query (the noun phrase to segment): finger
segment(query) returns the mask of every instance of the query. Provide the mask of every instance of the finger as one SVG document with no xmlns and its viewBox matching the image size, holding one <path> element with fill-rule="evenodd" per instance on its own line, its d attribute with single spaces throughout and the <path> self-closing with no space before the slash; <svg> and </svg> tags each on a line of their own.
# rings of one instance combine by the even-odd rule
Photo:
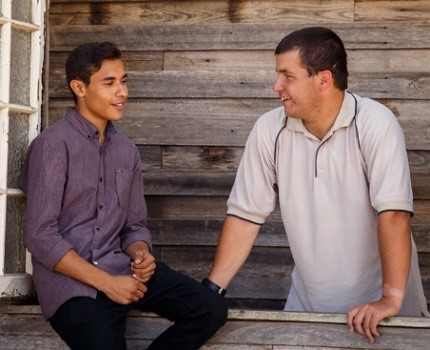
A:
<svg viewBox="0 0 430 350">
<path fill-rule="evenodd" d="M 144 259 L 145 253 L 142 251 L 137 251 L 133 262 L 133 265 L 138 264 L 140 264 Z"/>
<path fill-rule="evenodd" d="M 155 269 L 156 265 L 155 262 L 155 258 L 150 254 L 146 254 L 143 258 L 143 259 L 141 263 L 142 267 L 149 270 L 151 269 Z"/>
<path fill-rule="evenodd" d="M 150 280 L 154 273 L 153 272 L 149 272 L 145 274 L 140 271 L 135 271 L 135 272 L 132 276 L 139 281 L 143 283 L 145 283 Z"/>
<path fill-rule="evenodd" d="M 382 319 L 382 318 L 377 317 L 374 315 L 370 323 L 370 329 L 372 333 L 375 337 L 379 337 L 380 335 L 380 334 L 377 328 L 378 325 Z"/>
<path fill-rule="evenodd" d="M 141 290 L 137 290 L 136 294 L 138 298 L 139 299 L 143 298 L 144 294 L 145 293 Z"/>
<path fill-rule="evenodd" d="M 148 279 L 142 276 L 139 276 L 139 275 L 135 273 L 131 276 L 137 280 L 143 283 L 147 282 L 148 280 Z"/>
<path fill-rule="evenodd" d="M 364 334 L 370 343 L 374 344 L 374 339 L 370 326 L 371 321 L 373 317 L 372 310 L 373 309 L 369 308 L 367 313 L 363 321 L 363 326 Z"/>
<path fill-rule="evenodd" d="M 152 266 L 144 268 L 141 266 L 132 266 L 132 269 L 133 273 L 137 274 L 140 278 L 150 278 L 155 272 L 155 266 Z"/>
<path fill-rule="evenodd" d="M 354 318 L 357 314 L 359 309 L 357 308 L 359 307 L 356 307 L 347 312 L 347 328 L 348 328 L 350 332 L 354 332 L 354 326 L 353 322 Z"/>
<path fill-rule="evenodd" d="M 365 335 L 365 331 L 363 328 L 363 323 L 368 307 L 368 305 L 362 305 L 360 308 L 359 312 L 357 314 L 354 318 L 353 322 L 355 330 L 360 334 L 363 335 Z"/>
</svg>

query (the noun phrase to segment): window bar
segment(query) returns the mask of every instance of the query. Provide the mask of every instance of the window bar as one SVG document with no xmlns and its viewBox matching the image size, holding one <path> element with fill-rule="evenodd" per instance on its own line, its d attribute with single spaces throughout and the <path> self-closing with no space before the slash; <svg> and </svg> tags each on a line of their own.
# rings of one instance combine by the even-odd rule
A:
<svg viewBox="0 0 430 350">
<path fill-rule="evenodd" d="M 2 108 L 0 111 L 0 277 L 4 277 L 5 257 L 5 246 L 6 224 L 7 189 L 8 154 L 9 111 L 9 108 Z M 11 41 L 11 22 L 6 20 L 11 18 L 11 0 L 3 0 L 1 3 L 1 11 L 2 17 L 6 18 L 1 25 L 1 39 L 0 44 L 1 48 L 0 63 L 0 102 L 9 103 L 10 63 Z"/>
</svg>

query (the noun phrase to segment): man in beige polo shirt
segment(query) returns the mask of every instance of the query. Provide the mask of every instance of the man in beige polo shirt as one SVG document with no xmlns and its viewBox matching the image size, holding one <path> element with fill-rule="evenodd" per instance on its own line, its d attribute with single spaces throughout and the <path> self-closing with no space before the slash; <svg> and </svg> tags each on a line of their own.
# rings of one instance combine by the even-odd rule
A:
<svg viewBox="0 0 430 350">
<path fill-rule="evenodd" d="M 378 334 L 377 326 L 382 319 L 393 315 L 415 316 L 428 315 L 417 259 L 417 254 L 410 230 L 410 217 L 413 213 L 413 202 L 409 169 L 403 133 L 394 115 L 380 103 L 346 91 L 348 74 L 346 53 L 341 39 L 332 31 L 325 28 L 313 27 L 299 30 L 287 35 L 279 44 L 275 51 L 277 76 L 273 89 L 279 96 L 283 107 L 270 111 L 259 118 L 249 136 L 232 191 L 228 200 L 228 208 L 212 268 L 206 283 L 223 293 L 248 256 L 261 226 L 275 207 L 278 197 L 284 225 L 296 265 L 292 273 L 292 284 L 285 308 L 289 311 L 334 312 L 347 313 L 348 328 L 365 336 L 373 343 Z"/>
</svg>

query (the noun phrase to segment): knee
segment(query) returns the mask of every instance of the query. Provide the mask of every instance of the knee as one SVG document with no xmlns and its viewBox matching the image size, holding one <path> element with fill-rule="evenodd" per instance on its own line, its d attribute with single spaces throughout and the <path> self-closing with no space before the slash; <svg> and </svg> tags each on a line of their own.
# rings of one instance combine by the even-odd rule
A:
<svg viewBox="0 0 430 350">
<path fill-rule="evenodd" d="M 211 299 L 210 297 L 210 302 L 207 303 L 207 316 L 212 322 L 214 328 L 218 329 L 226 323 L 228 314 L 228 310 L 227 305 L 225 299 L 221 296 L 214 293 L 210 290 Z"/>
</svg>

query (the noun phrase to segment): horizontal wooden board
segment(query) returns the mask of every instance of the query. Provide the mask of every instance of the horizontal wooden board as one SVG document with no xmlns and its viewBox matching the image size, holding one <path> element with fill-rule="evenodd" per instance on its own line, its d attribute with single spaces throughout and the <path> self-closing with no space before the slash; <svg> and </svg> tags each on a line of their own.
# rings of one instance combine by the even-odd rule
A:
<svg viewBox="0 0 430 350">
<path fill-rule="evenodd" d="M 330 0 L 322 2 L 318 0 L 308 0 L 304 2 L 300 0 L 232 1 L 225 0 L 209 1 L 202 0 L 174 1 L 169 1 L 117 2 L 106 2 L 102 4 L 88 2 L 76 4 L 72 2 L 66 3 L 58 3 L 54 2 L 51 4 L 49 21 L 51 25 L 83 25 L 94 24 L 115 25 L 122 24 L 125 17 L 129 24 L 138 24 L 153 25 L 162 23 L 166 25 L 173 25 L 219 23 L 277 23 L 310 21 L 317 22 L 352 22 L 354 15 L 354 0 Z"/>
<path fill-rule="evenodd" d="M 202 176 L 201 172 L 212 173 L 216 176 L 218 174 L 221 176 L 225 175 L 227 180 L 230 178 L 228 173 L 232 171 L 236 172 L 238 166 L 243 152 L 243 147 L 195 146 L 138 146 L 143 164 L 148 170 L 153 169 L 158 170 L 162 168 L 164 174 L 174 173 L 181 177 L 180 172 L 183 172 L 184 178 L 190 170 L 196 177 Z M 425 187 L 427 183 L 427 177 L 430 173 L 430 151 L 408 151 L 408 158 L 414 187 Z M 162 158 L 163 163 L 151 166 L 157 157 Z M 159 174 L 161 178 L 164 176 Z"/>
<path fill-rule="evenodd" d="M 127 71 L 159 71 L 163 69 L 164 63 L 164 54 L 160 51 L 148 52 L 150 51 L 138 52 L 126 50 L 122 52 L 122 57 L 126 63 Z M 49 73 L 50 79 L 54 77 L 59 77 L 59 80 L 63 80 L 64 87 L 67 87 L 65 75 L 65 65 L 69 52 L 60 51 L 62 52 L 49 51 Z"/>
<path fill-rule="evenodd" d="M 225 50 L 273 50 L 281 39 L 290 32 L 306 26 L 315 25 L 313 21 L 306 20 L 299 24 L 286 22 L 282 26 L 275 24 L 217 24 L 184 25 L 176 26 L 154 25 L 155 26 L 137 25 L 128 26 L 117 25 L 50 26 L 49 36 L 51 51 L 67 51 L 84 42 L 112 40 L 118 44 L 121 49 L 132 51 L 160 51 Z M 336 23 L 318 23 L 336 31 L 344 42 L 347 49 L 400 49 L 421 48 L 428 49 L 430 45 L 430 39 L 428 35 L 430 23 L 423 23 L 407 22 L 403 23 L 387 21 L 383 22 Z"/>
<path fill-rule="evenodd" d="M 164 52 L 132 51 L 127 50 L 123 52 L 123 57 L 127 63 L 127 71 L 135 71 L 184 70 L 190 71 L 207 70 L 226 71 L 239 69 L 249 71 L 251 75 L 254 70 L 268 70 L 275 78 L 275 58 L 273 50 L 225 51 L 168 51 Z M 359 50 L 347 50 L 348 60 L 348 68 L 349 72 L 366 73 L 428 73 L 426 62 L 430 61 L 430 49 L 405 49 L 399 50 L 389 49 Z M 51 51 L 49 59 L 50 76 L 63 76 L 65 63 L 68 53 Z"/>
<path fill-rule="evenodd" d="M 220 231 L 223 223 L 223 219 L 212 219 L 206 220 L 197 218 L 193 219 L 175 220 L 156 219 L 148 218 L 148 226 L 152 235 L 154 245 L 159 247 L 164 246 L 193 246 L 202 247 L 204 246 L 215 247 L 218 241 Z M 288 247 L 288 241 L 281 221 L 277 221 L 273 220 L 266 223 L 262 226 L 255 242 L 254 247 Z"/>
<path fill-rule="evenodd" d="M 173 98 L 129 99 L 122 121 L 117 123 L 118 129 L 129 137 L 138 145 L 178 145 L 191 146 L 195 145 L 212 146 L 234 146 L 243 147 L 250 132 L 255 122 L 260 115 L 281 105 L 276 97 L 257 99 L 242 98 L 232 99 L 216 99 L 210 96 L 210 98 L 198 99 L 192 99 L 188 97 L 183 99 Z M 430 109 L 430 100 L 400 100 L 388 98 L 379 100 L 393 111 L 405 133 L 406 145 L 409 150 L 430 150 L 430 127 L 428 113 Z M 70 99 L 55 99 L 51 96 L 49 110 L 49 121 L 51 125 L 64 114 L 66 107 L 74 105 Z M 166 166 L 173 162 L 174 158 L 166 161 Z M 426 170 L 430 170 L 430 163 L 426 162 Z M 175 164 L 173 168 L 182 168 L 180 164 Z M 179 159 L 180 163 L 186 159 Z M 225 169 L 230 168 L 227 163 Z M 184 164 L 185 169 L 189 166 Z"/>
<path fill-rule="evenodd" d="M 197 218 L 204 219 L 223 219 L 227 208 L 226 205 L 227 196 L 172 196 L 148 196 L 146 198 L 148 205 L 149 217 L 163 219 L 193 219 Z M 430 223 L 430 201 L 424 200 L 416 200 L 414 203 L 414 210 L 415 214 L 411 222 L 416 225 Z M 281 220 L 280 211 L 277 208 L 266 220 Z"/>
<path fill-rule="evenodd" d="M 222 71 L 236 69 L 247 70 L 251 71 L 260 70 L 274 71 L 275 67 L 275 58 L 273 50 L 257 51 L 259 50 L 241 51 L 221 51 L 166 51 L 164 57 L 164 70 L 213 70 Z M 354 73 L 402 73 L 409 72 L 428 73 L 428 68 L 426 62 L 430 62 L 430 49 L 408 49 L 404 50 L 384 49 L 362 50 L 352 49 L 347 51 L 348 59 L 348 71 Z"/>
<path fill-rule="evenodd" d="M 161 171 L 143 171 L 145 190 L 146 195 L 177 195 L 216 196 L 228 195 L 233 185 L 236 173 L 236 166 L 239 160 L 239 156 L 234 159 L 226 158 L 230 155 L 221 149 L 217 152 L 217 148 L 213 149 L 208 148 L 206 153 L 211 153 L 214 158 L 219 157 L 211 161 L 211 155 L 201 155 L 208 157 L 207 162 L 214 162 L 206 166 L 202 159 L 196 161 L 196 163 L 202 162 L 202 168 L 195 167 L 195 171 L 189 171 L 194 167 L 190 166 L 188 171 L 180 171 L 165 169 Z M 430 174 L 414 173 L 415 169 L 412 169 L 412 187 L 415 200 L 424 199 L 430 199 Z M 227 167 L 230 161 L 232 170 L 220 171 L 216 164 L 219 160 L 220 165 Z M 190 164 L 189 159 L 184 159 L 184 164 Z M 201 171 L 207 167 L 208 171 Z M 227 164 L 223 163 L 224 160 Z"/>
<path fill-rule="evenodd" d="M 235 172 L 214 172 L 210 173 L 206 172 L 169 172 L 163 171 L 161 172 L 143 172 L 145 188 L 145 193 L 149 195 L 153 194 L 162 195 L 189 195 L 212 196 L 221 196 L 229 194 L 235 178 Z"/>
<path fill-rule="evenodd" d="M 398 0 L 394 1 L 386 0 L 355 0 L 354 17 L 354 21 L 383 21 L 387 20 L 396 21 L 430 21 L 430 2 L 427 0 L 416 0 L 412 1 L 408 0 Z"/>
<path fill-rule="evenodd" d="M 129 72 L 128 84 L 131 98 L 205 98 L 275 98 L 276 94 L 272 90 L 272 86 L 275 76 L 273 71 L 258 70 L 251 74 L 247 71 L 242 70 L 218 72 L 210 70 L 196 71 L 167 71 Z M 426 99 L 430 94 L 430 73 L 403 73 L 395 74 L 373 73 L 351 73 L 349 83 L 349 89 L 363 96 L 379 99 L 385 98 L 394 99 Z M 52 77 L 49 86 L 49 94 L 51 98 L 67 98 L 71 95 L 62 77 Z"/>
</svg>

